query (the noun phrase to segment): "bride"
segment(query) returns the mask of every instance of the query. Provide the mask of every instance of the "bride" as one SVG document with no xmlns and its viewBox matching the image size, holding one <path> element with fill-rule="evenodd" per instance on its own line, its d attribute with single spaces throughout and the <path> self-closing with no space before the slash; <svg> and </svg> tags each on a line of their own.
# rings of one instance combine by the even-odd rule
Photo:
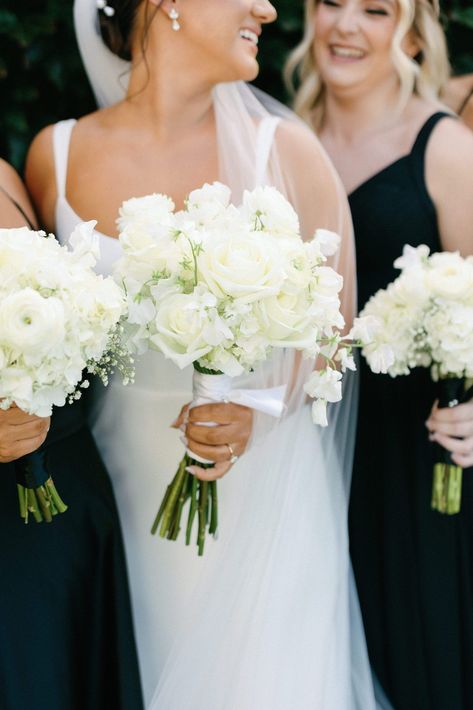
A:
<svg viewBox="0 0 473 710">
<path fill-rule="evenodd" d="M 204 558 L 198 558 L 194 548 L 150 536 L 150 527 L 166 486 L 183 451 L 178 432 L 169 429 L 171 419 L 190 398 L 191 371 L 181 371 L 154 351 L 139 360 L 135 385 L 124 389 L 118 382 L 98 395 L 93 414 L 94 434 L 113 481 L 124 531 L 139 652 L 146 702 L 154 710 L 371 710 L 374 706 L 370 673 L 349 562 L 346 517 L 354 427 L 355 393 L 352 381 L 347 383 L 343 403 L 331 412 L 330 426 L 322 431 L 315 428 L 301 387 L 314 365 L 283 351 L 249 377 L 239 379 L 237 386 L 260 388 L 289 384 L 285 414 L 277 421 L 231 404 L 202 407 L 194 417 L 199 422 L 215 420 L 221 424 L 209 433 L 208 427 L 189 423 L 185 432 L 191 449 L 218 462 L 210 476 L 219 477 L 231 470 L 220 485 L 221 521 L 218 540 L 207 544 Z M 78 121 L 69 120 L 43 130 L 30 149 L 27 176 L 44 223 L 64 239 L 78 220 L 97 218 L 102 254 L 100 269 L 107 273 L 120 253 L 115 221 L 119 206 L 126 198 L 157 192 L 170 194 L 179 209 L 190 190 L 217 179 L 230 185 L 237 203 L 245 188 L 273 184 L 289 198 L 299 214 L 304 235 L 309 239 L 317 227 L 338 231 L 344 239 L 336 267 L 345 277 L 343 312 L 349 322 L 355 304 L 352 236 L 346 201 L 330 163 L 310 131 L 268 97 L 252 91 L 243 83 L 257 76 L 258 41 L 264 25 L 276 19 L 275 9 L 265 0 L 75 0 L 75 16 L 79 47 L 101 110 Z M 232 451 L 241 456 L 233 467 L 229 461 Z"/>
</svg>

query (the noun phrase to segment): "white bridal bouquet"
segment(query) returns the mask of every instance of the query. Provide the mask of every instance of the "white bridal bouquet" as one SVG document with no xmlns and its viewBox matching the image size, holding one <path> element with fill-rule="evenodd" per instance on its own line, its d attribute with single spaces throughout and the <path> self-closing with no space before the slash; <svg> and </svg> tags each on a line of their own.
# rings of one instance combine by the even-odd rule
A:
<svg viewBox="0 0 473 710">
<path fill-rule="evenodd" d="M 131 359 L 121 344 L 121 320 L 127 309 L 121 290 L 112 279 L 96 275 L 93 270 L 98 253 L 93 232 L 95 221 L 78 225 L 70 239 L 70 249 L 60 246 L 53 236 L 23 228 L 0 230 L 0 407 L 5 410 L 14 403 L 25 412 L 43 417 L 51 415 L 53 406 L 60 407 L 80 397 L 81 389 L 89 385 L 83 377 L 84 370 L 91 374 L 98 374 L 105 383 L 110 372 L 118 367 L 126 378 L 132 376 Z M 44 459 L 44 450 L 40 450 L 16 462 L 17 477 L 21 517 L 27 522 L 30 512 L 37 522 L 51 521 L 53 516 L 66 510 L 47 471 Z"/>
<path fill-rule="evenodd" d="M 194 405 L 209 401 L 235 401 L 278 417 L 283 412 L 285 387 L 258 391 L 232 390 L 232 378 L 255 368 L 270 357 L 273 348 L 296 348 L 309 357 L 326 356 L 326 366 L 313 374 L 305 390 L 317 399 L 312 412 L 316 421 L 326 425 L 326 402 L 341 400 L 341 376 L 333 362 L 340 341 L 339 330 L 345 325 L 340 310 L 339 294 L 343 279 L 324 262 L 338 250 L 340 238 L 332 232 L 319 229 L 312 241 L 304 243 L 300 235 L 298 215 L 284 197 L 275 188 L 263 187 L 245 193 L 240 207 L 232 205 L 230 188 L 215 182 L 191 193 L 183 211 L 177 211 L 170 197 L 159 194 L 129 200 L 123 204 L 118 221 L 123 255 L 116 267 L 115 278 L 122 284 L 127 297 L 129 337 L 138 353 L 150 348 L 158 349 L 181 368 L 194 364 Z M 194 519 L 198 517 L 198 553 L 203 554 L 206 530 L 215 535 L 217 528 L 217 483 L 200 482 L 185 469 L 197 458 L 188 450 L 165 495 L 151 531 L 169 539 L 177 539 L 184 505 L 190 499 L 185 543 L 190 543 Z M 346 366 L 354 368 L 353 361 L 347 350 L 338 355 Z"/>
<path fill-rule="evenodd" d="M 473 377 L 473 257 L 463 258 L 457 253 L 442 252 L 429 255 L 429 249 L 425 244 L 416 248 L 406 245 L 402 256 L 393 264 L 402 271 L 400 276 L 385 289 L 378 291 L 368 302 L 360 315 L 371 318 L 372 327 L 368 336 L 354 328 L 353 335 L 366 343 L 366 338 L 371 341 L 362 351 L 373 372 L 389 373 L 393 377 L 408 374 L 414 367 L 429 367 L 434 381 L 439 383 L 439 405 L 452 407 L 471 397 L 473 391 L 466 391 L 465 381 Z M 459 512 L 461 504 L 462 469 L 452 463 L 449 453 L 439 446 L 439 461 L 434 467 L 432 508 L 442 513 L 454 514 Z"/>
</svg>

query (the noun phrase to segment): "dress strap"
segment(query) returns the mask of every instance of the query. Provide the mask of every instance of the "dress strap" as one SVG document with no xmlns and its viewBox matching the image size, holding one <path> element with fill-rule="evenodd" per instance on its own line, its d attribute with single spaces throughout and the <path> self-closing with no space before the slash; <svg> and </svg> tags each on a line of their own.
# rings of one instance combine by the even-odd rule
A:
<svg viewBox="0 0 473 710">
<path fill-rule="evenodd" d="M 53 150 L 56 178 L 57 198 L 65 198 L 66 192 L 67 171 L 69 150 L 70 141 L 72 130 L 76 122 L 75 118 L 56 123 L 53 129 Z"/>
<path fill-rule="evenodd" d="M 256 161 L 255 181 L 256 185 L 261 185 L 267 183 L 267 169 L 272 147 L 273 145 L 275 132 L 280 121 L 279 117 L 270 115 L 261 120 L 258 130 L 257 140 Z"/>
<path fill-rule="evenodd" d="M 413 145 L 411 155 L 424 156 L 427 144 L 433 130 L 439 121 L 446 117 L 452 118 L 456 117 L 454 115 L 446 112 L 436 112 L 428 118 L 420 130 Z"/>
<path fill-rule="evenodd" d="M 473 86 L 465 97 L 459 108 L 457 112 L 458 116 L 461 116 L 463 112 L 464 112 L 473 96 Z"/>
<path fill-rule="evenodd" d="M 36 229 L 30 219 L 21 205 L 0 185 L 0 190 L 5 196 L 13 205 L 25 220 L 28 227 L 32 230 Z"/>
</svg>

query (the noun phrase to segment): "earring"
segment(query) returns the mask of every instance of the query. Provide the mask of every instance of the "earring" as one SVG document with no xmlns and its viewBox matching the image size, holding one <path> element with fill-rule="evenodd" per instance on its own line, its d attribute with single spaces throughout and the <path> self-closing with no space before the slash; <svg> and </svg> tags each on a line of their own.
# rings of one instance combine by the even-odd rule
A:
<svg viewBox="0 0 473 710">
<path fill-rule="evenodd" d="M 169 17 L 172 21 L 172 29 L 175 31 L 179 31 L 181 28 L 179 21 L 179 13 L 176 8 L 173 7 L 170 11 L 169 13 Z"/>
<path fill-rule="evenodd" d="M 115 13 L 115 9 L 112 6 L 108 5 L 106 0 L 96 0 L 96 5 L 98 10 L 103 12 L 107 17 L 113 17 Z"/>
</svg>

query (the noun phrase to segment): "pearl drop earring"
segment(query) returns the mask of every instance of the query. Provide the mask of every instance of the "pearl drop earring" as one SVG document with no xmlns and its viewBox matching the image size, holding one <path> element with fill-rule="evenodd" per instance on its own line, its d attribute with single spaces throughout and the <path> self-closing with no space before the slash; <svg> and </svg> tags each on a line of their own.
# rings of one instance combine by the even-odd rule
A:
<svg viewBox="0 0 473 710">
<path fill-rule="evenodd" d="M 170 12 L 169 13 L 169 17 L 172 21 L 172 29 L 175 31 L 179 31 L 181 28 L 179 21 L 179 12 L 175 9 L 177 8 L 172 8 Z"/>
</svg>

